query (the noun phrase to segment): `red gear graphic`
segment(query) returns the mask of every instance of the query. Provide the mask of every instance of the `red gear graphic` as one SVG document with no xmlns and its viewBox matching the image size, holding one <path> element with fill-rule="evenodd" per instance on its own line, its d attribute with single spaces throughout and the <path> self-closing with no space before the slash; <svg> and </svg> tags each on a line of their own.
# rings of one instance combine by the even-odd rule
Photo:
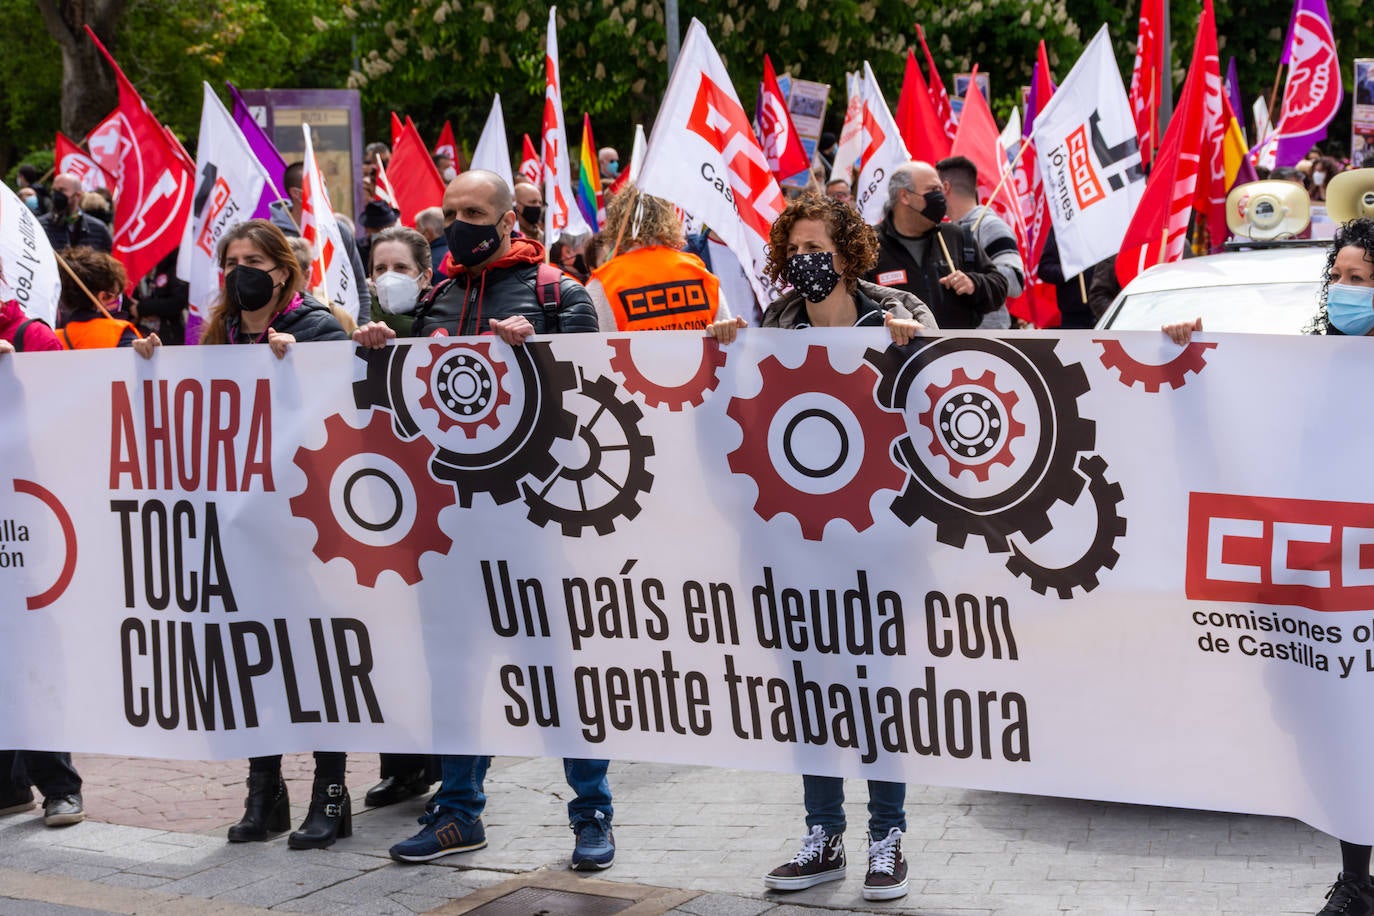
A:
<svg viewBox="0 0 1374 916">
<path fill-rule="evenodd" d="M 1116 370 L 1122 384 L 1130 388 L 1139 382 L 1150 393 L 1158 393 L 1164 383 L 1176 390 L 1186 384 L 1188 373 L 1199 374 L 1207 364 L 1206 351 L 1217 346 L 1215 342 L 1192 341 L 1175 357 L 1167 363 L 1156 365 L 1141 363 L 1129 355 L 1118 339 L 1094 339 L 1104 349 L 1100 361 L 1104 367 Z"/>
<path fill-rule="evenodd" d="M 465 343 L 431 348 L 431 362 L 416 371 L 424 386 L 424 391 L 419 400 L 420 407 L 433 410 L 438 416 L 438 428 L 443 433 L 457 427 L 465 438 L 474 438 L 480 428 L 485 427 L 494 430 L 498 427 L 497 412 L 500 407 L 510 402 L 510 396 L 502 382 L 509 368 L 505 362 L 491 359 L 490 343 L 470 344 Z M 451 361 L 461 361 L 464 353 L 471 354 L 467 358 L 491 368 L 491 383 L 494 393 L 475 418 L 461 419 L 456 417 L 449 406 L 435 397 L 436 383 L 434 374 L 441 364 Z"/>
<path fill-rule="evenodd" d="M 353 564 L 358 584 L 372 588 L 383 570 L 389 569 L 399 574 L 406 584 L 413 585 L 420 581 L 419 559 L 427 551 L 447 553 L 453 542 L 437 525 L 440 511 L 456 502 L 453 488 L 436 480 L 428 470 L 434 447 L 421 437 L 402 441 L 393 430 L 389 413 L 374 410 L 367 424 L 360 429 L 350 426 L 341 414 L 331 415 L 325 422 L 326 437 L 324 445 L 317 449 L 297 448 L 293 461 L 306 475 L 306 489 L 290 500 L 291 514 L 314 523 L 318 536 L 313 552 L 323 563 L 340 556 Z M 370 453 L 384 456 L 403 468 L 414 491 L 415 517 L 410 529 L 401 539 L 387 546 L 368 545 L 356 539 L 343 528 L 328 495 L 333 477 L 344 461 L 356 455 Z"/>
<path fill-rule="evenodd" d="M 806 540 L 821 541 L 828 521 L 846 519 L 859 532 L 875 523 L 869 505 L 872 495 L 882 489 L 901 489 L 907 474 L 892 460 L 892 443 L 907 432 L 901 413 L 880 407 L 873 395 L 879 374 L 867 363 L 847 375 L 836 371 L 829 361 L 825 347 L 809 347 L 804 362 L 795 369 L 788 369 L 773 355 L 758 364 L 763 383 L 760 393 L 752 398 L 732 397 L 726 411 L 744 432 L 740 446 L 726 456 L 732 472 L 752 477 L 760 491 L 753 509 L 765 522 L 784 512 L 795 516 Z M 810 494 L 794 488 L 778 473 L 768 449 L 769 430 L 776 415 L 793 397 L 813 391 L 833 396 L 851 409 L 865 437 L 863 461 L 848 483 L 828 494 Z"/>
<path fill-rule="evenodd" d="M 1011 444 L 1025 434 L 1026 426 L 1014 418 L 1012 412 L 1020 399 L 1014 391 L 1003 392 L 996 387 L 995 379 L 984 382 L 993 372 L 989 369 L 972 379 L 961 365 L 953 370 L 949 385 L 940 386 L 933 383 L 927 386 L 926 393 L 931 407 L 919 415 L 919 422 L 932 431 L 932 441 L 929 448 L 932 455 L 945 457 L 949 464 L 950 475 L 957 478 L 965 471 L 971 471 L 980 482 L 988 482 L 991 465 L 1012 466 Z M 946 447 L 946 442 L 937 426 L 935 413 L 945 395 L 952 391 L 966 387 L 978 388 L 1001 405 L 1005 430 L 1000 448 L 989 457 L 980 456 L 975 462 L 956 452 L 952 454 Z"/>
<path fill-rule="evenodd" d="M 665 406 L 671 411 L 681 411 L 686 404 L 701 405 L 707 392 L 715 389 L 719 384 L 719 371 L 726 363 L 726 352 L 715 340 L 707 338 L 702 339 L 702 358 L 697 370 L 691 379 L 679 386 L 659 386 L 644 376 L 631 357 L 631 338 L 621 337 L 608 340 L 614 354 L 609 363 L 610 369 L 622 376 L 624 388 L 634 394 L 643 396 L 646 406 L 653 407 Z"/>
</svg>

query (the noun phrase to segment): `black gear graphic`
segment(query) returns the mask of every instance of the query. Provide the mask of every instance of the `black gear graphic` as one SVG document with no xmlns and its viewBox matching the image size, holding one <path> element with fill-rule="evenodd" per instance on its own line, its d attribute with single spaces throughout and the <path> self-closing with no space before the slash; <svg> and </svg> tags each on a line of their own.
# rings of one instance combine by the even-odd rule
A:
<svg viewBox="0 0 1374 916">
<path fill-rule="evenodd" d="M 999 493 L 978 497 L 961 494 L 939 480 L 922 459 L 910 436 L 903 436 L 895 446 L 898 461 L 911 473 L 906 487 L 892 502 L 893 513 L 908 526 L 923 516 L 935 523 L 939 542 L 962 548 L 971 533 L 983 537 L 990 552 L 1001 553 L 1009 551 L 1008 535 L 1018 533 L 1033 543 L 1050 530 L 1049 509 L 1060 500 L 1073 504 L 1085 481 L 1074 469 L 1078 454 L 1095 447 L 1096 422 L 1078 415 L 1077 400 L 1089 387 L 1086 373 L 1080 364 L 1064 365 L 1055 354 L 1055 339 L 1024 339 L 1012 341 L 996 338 L 938 338 L 910 354 L 891 346 L 884 351 L 868 350 L 866 358 L 882 375 L 877 397 L 884 406 L 905 410 L 910 389 L 922 371 L 940 358 L 973 350 L 991 355 L 1019 374 L 1032 390 L 1032 400 L 1040 419 L 1039 442 L 1025 472 Z"/>
<path fill-rule="evenodd" d="M 528 475 L 543 479 L 555 471 L 558 463 L 549 450 L 557 439 L 571 439 L 576 431 L 576 418 L 563 407 L 563 394 L 577 386 L 577 376 L 573 364 L 555 359 L 549 342 L 539 341 L 513 348 L 512 362 L 520 373 L 524 393 L 517 418 L 496 428 L 505 434 L 499 443 L 479 453 L 460 453 L 436 441 L 432 468 L 434 476 L 451 482 L 458 491 L 461 507 L 470 509 L 474 494 L 488 492 L 498 505 L 520 498 L 519 482 Z M 404 344 L 379 350 L 358 348 L 357 355 L 368 365 L 365 378 L 354 383 L 354 399 L 360 409 L 376 405 L 392 412 L 396 429 L 406 439 L 421 432 L 401 389 L 407 376 L 406 357 L 413 344 Z"/>
<path fill-rule="evenodd" d="M 614 531 L 617 518 L 633 519 L 640 511 L 638 496 L 649 491 L 654 479 L 646 467 L 646 459 L 654 453 L 653 439 L 640 432 L 638 424 L 644 414 L 637 403 L 619 400 L 617 385 L 602 375 L 592 380 L 583 379 L 579 391 L 597 405 L 593 413 L 579 424 L 577 432 L 587 450 L 588 460 L 580 467 L 562 466 L 534 487 L 528 481 L 521 485 L 530 521 L 544 528 L 552 521 L 560 524 L 564 537 L 578 537 L 586 527 L 593 527 L 598 535 L 607 535 Z M 601 467 L 603 454 L 613 451 L 624 451 L 630 463 L 623 480 L 614 480 Z M 614 496 L 599 505 L 588 505 L 584 482 L 597 476 L 614 490 Z M 578 497 L 578 505 L 571 506 L 554 503 L 548 495 L 560 481 L 572 481 Z"/>
<path fill-rule="evenodd" d="M 1127 524 L 1117 509 L 1124 496 L 1119 483 L 1110 483 L 1106 480 L 1107 462 L 1100 456 L 1082 456 L 1078 464 L 1078 471 L 1087 478 L 1087 492 L 1094 503 L 1097 527 L 1092 543 L 1079 559 L 1061 568 L 1048 568 L 1033 561 L 1014 543 L 1011 548 L 1012 553 L 1006 562 L 1007 569 L 1016 575 L 1025 576 L 1036 593 L 1044 595 L 1052 587 L 1061 599 L 1072 599 L 1074 587 L 1080 587 L 1087 593 L 1099 585 L 1098 573 L 1102 570 L 1114 568 L 1120 556 L 1114 546 L 1117 539 L 1125 535 Z"/>
</svg>

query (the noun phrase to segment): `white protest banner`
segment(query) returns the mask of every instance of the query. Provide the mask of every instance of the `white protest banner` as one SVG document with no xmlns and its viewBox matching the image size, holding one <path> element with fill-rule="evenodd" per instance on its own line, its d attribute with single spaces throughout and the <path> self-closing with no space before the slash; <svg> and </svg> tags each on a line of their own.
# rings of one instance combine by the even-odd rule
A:
<svg viewBox="0 0 1374 916">
<path fill-rule="evenodd" d="M 219 294 L 217 250 L 220 238 L 233 227 L 252 218 L 265 188 L 271 186 L 271 181 L 241 131 L 208 83 L 203 83 L 203 101 L 196 166 L 196 191 L 178 255 L 179 274 L 187 278 L 189 299 L 188 327 L 194 327 L 204 321 Z"/>
<path fill-rule="evenodd" d="M 1146 185 L 1132 112 L 1104 25 L 1096 34 L 1058 90 L 1036 118 L 1034 130 L 1038 161 L 1065 278 L 1075 276 L 1099 261 L 1117 254 Z"/>
<path fill-rule="evenodd" d="M 910 161 L 910 156 L 870 66 L 866 60 L 863 73 L 861 121 L 860 126 L 861 158 L 854 202 L 867 223 L 876 225 L 884 218 L 883 208 L 888 198 L 887 189 L 891 174 L 897 167 Z"/>
<path fill-rule="evenodd" d="M 61 279 L 53 250 L 45 232 L 37 217 L 8 186 L 0 182 L 0 268 L 0 300 L 16 300 L 26 314 L 54 326 L 61 292 Z"/>
<path fill-rule="evenodd" d="M 545 67 L 546 71 L 546 87 L 541 136 L 541 159 L 543 166 L 543 191 L 546 205 L 544 221 L 544 243 L 549 246 L 565 234 L 577 236 L 592 232 L 574 201 L 564 112 L 561 97 L 560 67 L 556 28 L 556 7 L 550 7 L 547 33 Z"/>
<path fill-rule="evenodd" d="M 323 287 L 329 299 L 362 322 L 368 319 L 360 313 L 361 305 L 355 279 L 347 252 L 343 245 L 341 231 L 331 208 L 329 195 L 313 151 L 313 145 L 309 124 L 303 124 L 304 144 L 303 158 L 301 235 L 312 247 L 314 255 L 307 282 L 312 289 Z"/>
<path fill-rule="evenodd" d="M 693 18 L 648 142 L 639 188 L 646 193 L 669 200 L 692 216 L 696 224 L 709 226 L 747 268 L 756 298 L 764 306 L 773 298 L 763 272 L 769 229 L 786 204 L 724 65 L 700 22 Z"/>
<path fill-rule="evenodd" d="M 691 333 L 536 338 L 516 349 L 490 338 L 413 341 L 369 352 L 344 343 L 298 344 L 280 361 L 265 347 L 164 348 L 149 363 L 116 351 L 0 360 L 0 387 L 24 392 L 0 405 L 0 695 L 0 746 L 194 758 L 230 758 L 313 749 L 603 757 L 746 767 L 1291 816 L 1356 843 L 1374 842 L 1374 792 L 1363 766 L 1374 739 L 1354 728 L 1374 682 L 1373 485 L 1359 463 L 1374 441 L 1338 399 L 1314 401 L 1291 377 L 1319 377 L 1335 392 L 1369 388 L 1367 343 L 1358 339 L 1219 334 L 1179 349 L 1159 334 L 931 335 L 900 351 L 875 329 L 746 332 L 725 350 Z M 72 359 L 98 397 L 71 399 Z"/>
<path fill-rule="evenodd" d="M 509 188 L 514 184 L 510 155 L 500 97 L 498 92 L 494 97 L 491 109 L 469 164 L 469 168 L 487 170 L 501 176 Z"/>
</svg>

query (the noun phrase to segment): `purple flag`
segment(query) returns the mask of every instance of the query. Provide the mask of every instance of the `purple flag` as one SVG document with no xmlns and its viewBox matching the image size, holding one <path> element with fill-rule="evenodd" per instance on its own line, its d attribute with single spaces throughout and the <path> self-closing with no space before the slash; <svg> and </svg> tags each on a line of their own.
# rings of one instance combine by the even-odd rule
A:
<svg viewBox="0 0 1374 916">
<path fill-rule="evenodd" d="M 1275 165 L 1279 167 L 1292 166 L 1305 157 L 1312 146 L 1326 138 L 1327 128 L 1343 101 L 1340 66 L 1325 0 L 1296 0 L 1282 59 L 1289 67 L 1281 112 L 1278 120 Z"/>
<path fill-rule="evenodd" d="M 1240 93 L 1235 56 L 1231 56 L 1229 60 L 1225 81 L 1225 86 L 1232 111 L 1244 132 L 1244 111 L 1242 107 L 1242 97 Z"/>
<path fill-rule="evenodd" d="M 272 181 L 272 185 L 265 188 L 254 214 L 254 218 L 268 219 L 270 214 L 270 203 L 280 199 L 289 200 L 282 183 L 287 164 L 263 129 L 254 118 L 248 106 L 233 83 L 226 83 L 232 98 L 232 118 L 243 134 L 254 154 Z"/>
</svg>

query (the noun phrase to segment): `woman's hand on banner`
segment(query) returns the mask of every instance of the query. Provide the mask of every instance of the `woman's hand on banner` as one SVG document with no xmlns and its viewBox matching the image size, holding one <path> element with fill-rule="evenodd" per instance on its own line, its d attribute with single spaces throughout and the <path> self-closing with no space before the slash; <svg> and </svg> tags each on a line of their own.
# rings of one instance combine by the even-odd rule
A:
<svg viewBox="0 0 1374 916">
<path fill-rule="evenodd" d="M 894 343 L 900 346 L 908 344 L 916 337 L 921 336 L 922 330 L 921 326 L 916 320 L 894 318 L 890 312 L 884 312 L 884 323 L 888 330 Z"/>
<path fill-rule="evenodd" d="M 267 341 L 274 355 L 279 359 L 284 358 L 290 345 L 297 342 L 293 335 L 276 331 L 274 328 L 268 328 L 268 334 Z"/>
<path fill-rule="evenodd" d="M 743 317 L 737 316 L 733 318 L 717 320 L 706 327 L 707 334 L 721 344 L 733 343 L 737 336 L 738 330 L 747 326 L 747 322 Z"/>
<path fill-rule="evenodd" d="M 145 359 L 151 359 L 154 350 L 162 345 L 160 338 L 156 333 L 151 333 L 145 337 L 138 339 L 133 342 L 132 347 L 139 355 Z"/>
<path fill-rule="evenodd" d="M 384 322 L 371 321 L 352 332 L 353 339 L 356 344 L 371 349 L 379 349 L 386 346 L 387 342 L 396 338 L 396 331 Z"/>
<path fill-rule="evenodd" d="M 1162 326 L 1162 331 L 1175 343 L 1181 346 L 1186 346 L 1190 341 L 1192 333 L 1203 331 L 1202 318 L 1198 316 L 1195 320 L 1170 323 Z"/>
<path fill-rule="evenodd" d="M 0 355 L 16 352 L 10 341 L 4 339 L 0 339 Z"/>
</svg>

